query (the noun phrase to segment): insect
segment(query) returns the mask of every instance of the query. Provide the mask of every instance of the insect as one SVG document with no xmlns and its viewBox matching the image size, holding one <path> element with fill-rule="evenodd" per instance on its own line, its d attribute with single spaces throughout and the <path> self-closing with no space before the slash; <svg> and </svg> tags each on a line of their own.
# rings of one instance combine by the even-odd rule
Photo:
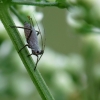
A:
<svg viewBox="0 0 100 100">
<path fill-rule="evenodd" d="M 42 35 L 40 31 L 39 26 L 38 27 L 39 31 L 37 31 L 34 29 L 34 25 L 32 20 L 33 19 L 29 17 L 31 16 L 28 16 L 29 22 L 25 22 L 24 25 L 24 27 L 16 26 L 11 26 L 9 27 L 16 28 L 20 28 L 24 29 L 25 36 L 26 38 L 27 44 L 20 49 L 19 52 L 27 46 L 32 50 L 32 53 L 27 56 L 35 55 L 37 58 L 36 64 L 35 65 L 34 70 L 35 72 L 38 63 L 42 56 L 44 52 L 45 45 L 43 41 Z M 40 50 L 39 45 L 38 38 L 37 37 L 40 33 L 42 44 L 42 50 Z M 40 58 L 39 56 L 40 54 Z"/>
</svg>

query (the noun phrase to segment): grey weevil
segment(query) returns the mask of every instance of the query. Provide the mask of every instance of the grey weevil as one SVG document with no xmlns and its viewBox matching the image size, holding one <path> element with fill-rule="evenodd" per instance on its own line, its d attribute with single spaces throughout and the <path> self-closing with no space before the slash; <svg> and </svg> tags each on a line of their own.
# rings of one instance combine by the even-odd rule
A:
<svg viewBox="0 0 100 100">
<path fill-rule="evenodd" d="M 31 16 L 28 16 L 29 22 L 30 23 L 26 22 L 24 23 L 24 27 L 16 26 L 11 26 L 9 27 L 16 28 L 20 28 L 24 29 L 25 36 L 26 38 L 27 44 L 20 49 L 19 52 L 24 48 L 27 46 L 32 50 L 32 53 L 27 56 L 29 56 L 33 55 L 37 56 L 37 60 L 35 65 L 34 70 L 36 70 L 37 65 L 42 56 L 44 52 L 45 44 L 44 45 L 43 40 L 40 30 L 38 25 L 39 32 L 38 30 L 37 32 L 34 28 L 34 25 L 32 20 L 33 19 L 29 17 Z M 42 46 L 42 50 L 40 50 L 37 36 L 38 35 L 40 34 L 41 36 Z M 39 56 L 40 54 L 40 58 Z"/>
</svg>

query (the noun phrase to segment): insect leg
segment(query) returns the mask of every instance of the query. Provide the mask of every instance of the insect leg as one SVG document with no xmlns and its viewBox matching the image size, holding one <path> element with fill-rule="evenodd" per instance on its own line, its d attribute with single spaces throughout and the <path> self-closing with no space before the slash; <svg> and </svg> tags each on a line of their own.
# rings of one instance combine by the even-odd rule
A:
<svg viewBox="0 0 100 100">
<path fill-rule="evenodd" d="M 32 55 L 33 55 L 37 56 L 37 60 L 35 65 L 34 70 L 35 71 L 38 63 L 41 57 L 39 59 L 38 53 L 37 55 L 33 49 L 32 52 L 32 53 L 28 55 L 28 57 Z"/>
<path fill-rule="evenodd" d="M 34 54 L 32 53 L 26 56 L 28 57 Z"/>
<path fill-rule="evenodd" d="M 40 33 L 40 32 L 36 30 L 37 34 L 37 37 Z"/>
<path fill-rule="evenodd" d="M 34 70 L 35 72 L 39 59 L 38 54 L 37 56 L 37 61 L 35 65 Z"/>
<path fill-rule="evenodd" d="M 8 25 L 12 28 L 20 28 L 30 30 L 32 29 L 28 28 L 18 26 L 14 26 Z"/>
<path fill-rule="evenodd" d="M 30 46 L 27 44 L 21 48 L 18 52 L 18 53 L 27 46 Z"/>
<path fill-rule="evenodd" d="M 28 57 L 32 55 L 36 55 L 37 57 L 37 55 L 33 49 L 32 52 L 32 53 L 26 56 L 28 56 Z"/>
<path fill-rule="evenodd" d="M 36 57 L 37 55 L 37 60 L 35 65 L 34 70 L 35 71 L 38 63 L 40 59 L 39 58 L 37 54 Z M 34 55 L 32 54 L 34 53 L 27 55 L 29 56 Z"/>
</svg>

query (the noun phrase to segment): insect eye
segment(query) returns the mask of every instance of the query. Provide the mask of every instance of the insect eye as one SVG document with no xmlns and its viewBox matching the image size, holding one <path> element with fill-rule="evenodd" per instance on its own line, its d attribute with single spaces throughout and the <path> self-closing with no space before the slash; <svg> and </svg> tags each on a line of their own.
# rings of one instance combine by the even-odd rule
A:
<svg viewBox="0 0 100 100">
<path fill-rule="evenodd" d="M 39 51 L 36 52 L 39 53 Z"/>
</svg>

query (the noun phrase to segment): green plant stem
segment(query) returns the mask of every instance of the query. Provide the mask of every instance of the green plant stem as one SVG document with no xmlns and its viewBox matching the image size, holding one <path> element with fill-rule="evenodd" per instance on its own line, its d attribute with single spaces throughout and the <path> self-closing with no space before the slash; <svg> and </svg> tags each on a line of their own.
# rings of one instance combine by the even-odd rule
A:
<svg viewBox="0 0 100 100">
<path fill-rule="evenodd" d="M 59 1 L 55 2 L 41 2 L 27 1 L 22 1 L 14 0 L 10 3 L 13 4 L 26 5 L 32 5 L 41 7 L 42 5 L 42 7 L 49 6 L 53 6 L 61 8 L 69 8 L 71 5 L 68 3 L 64 1 L 61 1 L 57 2 Z"/>
<path fill-rule="evenodd" d="M 31 57 L 27 57 L 28 53 L 29 54 L 26 48 L 22 50 L 19 54 L 20 57 L 28 72 L 38 91 L 40 94 L 42 99 L 45 100 L 54 100 L 54 99 L 49 90 L 41 75 L 37 69 L 36 70 L 35 72 L 34 69 L 34 65 L 33 61 Z M 8 25 L 14 25 L 14 24 L 10 15 L 9 11 L 8 7 L 9 8 L 8 6 L 2 3 L 0 5 L 0 18 L 3 24 L 11 39 L 17 51 L 18 52 L 24 45 L 19 34 L 19 33 L 16 28 L 12 28 Z"/>
<path fill-rule="evenodd" d="M 39 2 L 27 1 L 13 1 L 10 3 L 15 4 L 28 5 L 43 6 L 58 6 L 58 2 Z"/>
<path fill-rule="evenodd" d="M 22 25 L 25 21 L 27 19 L 22 17 L 24 16 L 20 16 L 20 15 L 16 9 L 12 6 L 11 5 L 10 9 L 18 18 L 20 21 L 21 23 L 22 21 Z"/>
</svg>

